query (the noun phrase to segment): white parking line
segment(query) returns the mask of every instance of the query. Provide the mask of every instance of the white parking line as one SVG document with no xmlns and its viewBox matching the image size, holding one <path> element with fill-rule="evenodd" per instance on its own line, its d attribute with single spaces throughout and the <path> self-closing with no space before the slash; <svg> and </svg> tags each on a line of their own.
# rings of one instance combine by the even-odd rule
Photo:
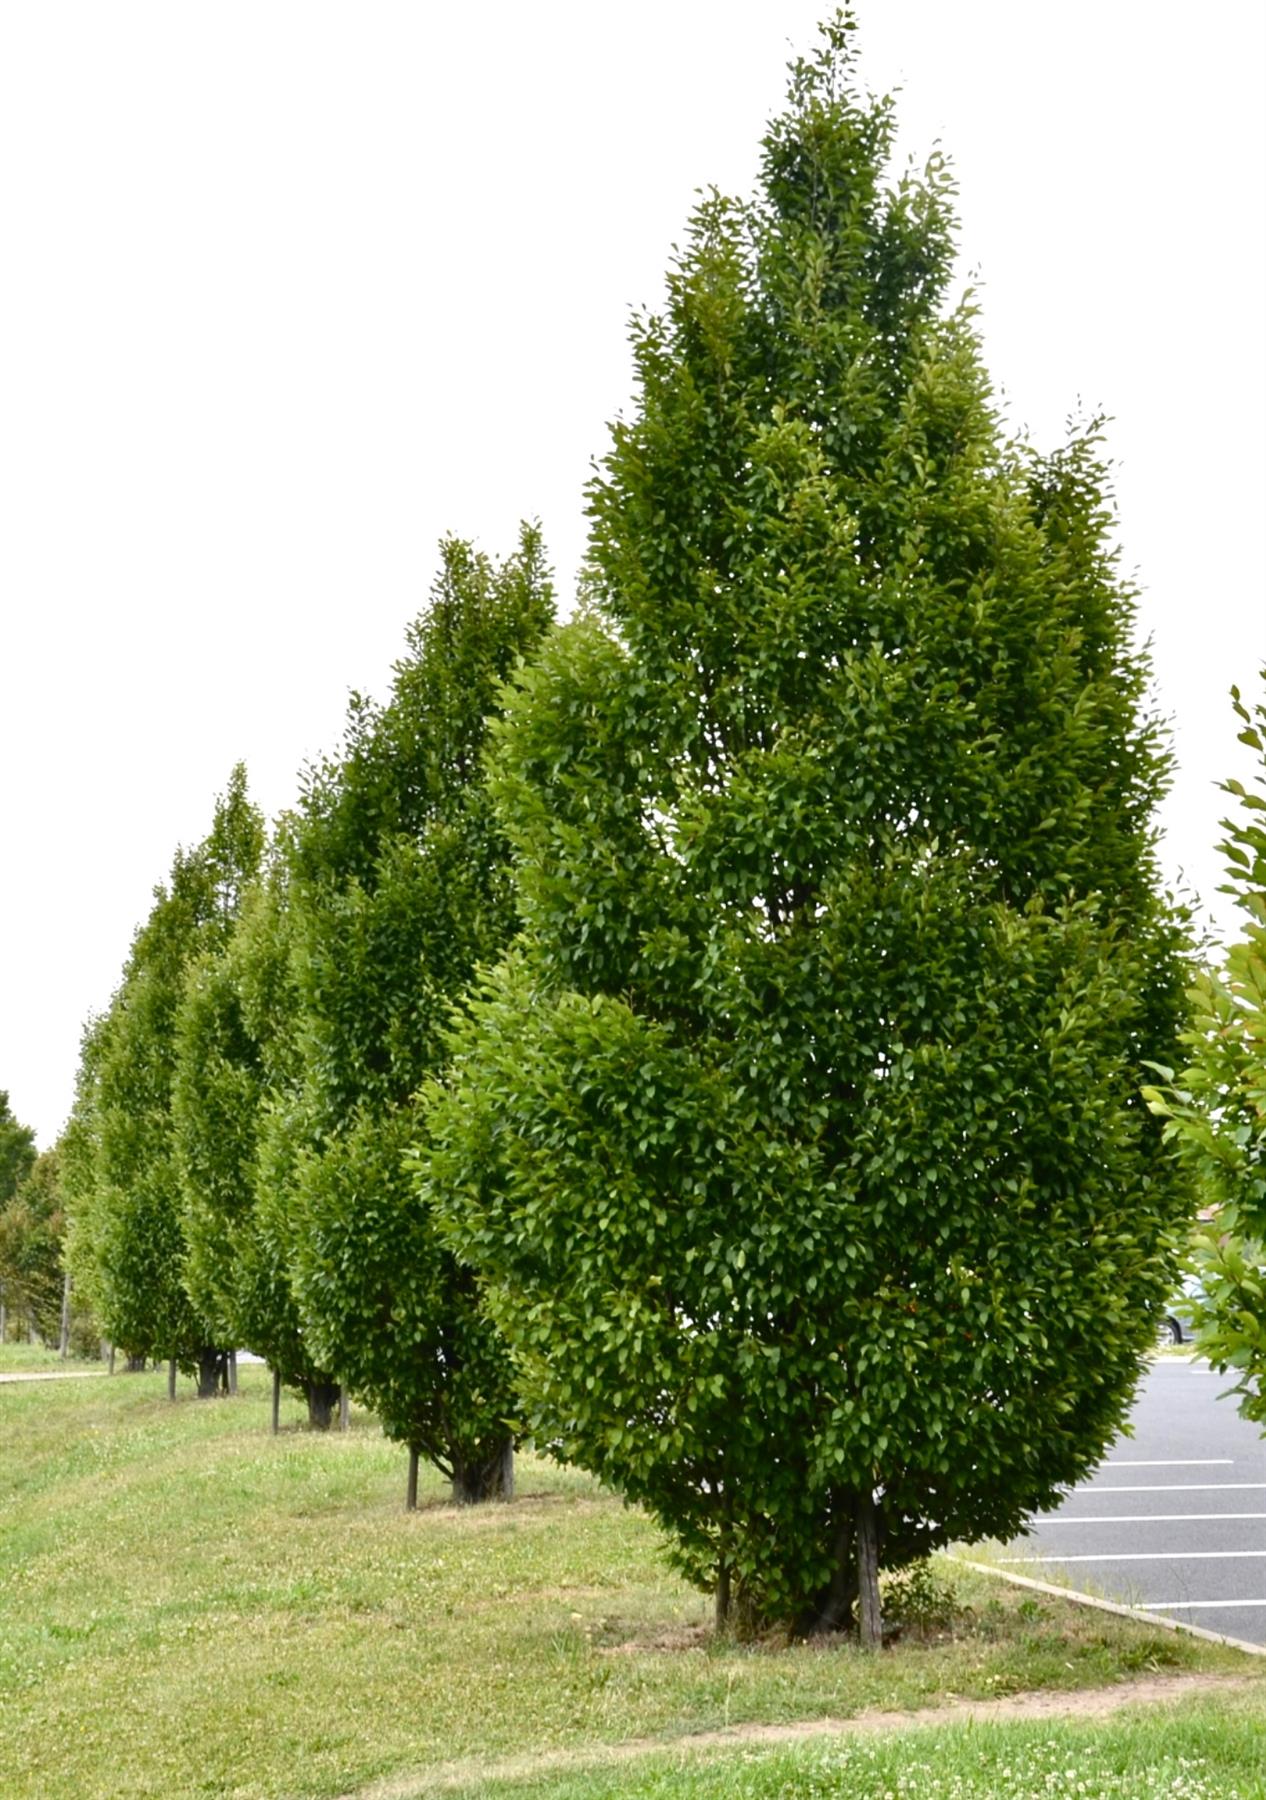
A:
<svg viewBox="0 0 1266 1800">
<path fill-rule="evenodd" d="M 1012 1557 L 997 1559 L 1002 1564 L 1075 1563 L 1171 1560 L 1228 1560 L 1258 1558 L 1266 1558 L 1266 1550 L 1242 1551 L 1185 1551 L 1155 1553 L 1084 1554 Z"/>
<path fill-rule="evenodd" d="M 1098 1495 L 1118 1493 L 1145 1493 L 1235 1491 L 1266 1491 L 1266 1482 L 1228 1482 L 1230 1483 L 1158 1484 L 1127 1485 L 1090 1483 L 1075 1491 L 1083 1493 L 1089 1492 Z"/>
<path fill-rule="evenodd" d="M 1266 1520 L 1266 1513 L 1259 1512 L 1239 1513 L 1223 1513 L 1208 1514 L 1120 1515 L 1086 1515 L 1082 1516 L 1062 1515 L 1036 1522 L 1038 1528 L 1045 1529 L 1049 1526 L 1109 1523 L 1137 1523 L 1227 1520 Z"/>
<path fill-rule="evenodd" d="M 1168 1610 L 1172 1611 L 1183 1610 L 1246 1608 L 1266 1608 L 1266 1599 L 1224 1599 L 1224 1600 L 1136 1603 L 1136 1609 L 1142 1611 Z"/>
<path fill-rule="evenodd" d="M 1193 1467 L 1230 1466 L 1234 1459 L 1211 1459 L 1107 1459 L 1098 1466 L 1102 1468 L 1123 1467 Z"/>
</svg>

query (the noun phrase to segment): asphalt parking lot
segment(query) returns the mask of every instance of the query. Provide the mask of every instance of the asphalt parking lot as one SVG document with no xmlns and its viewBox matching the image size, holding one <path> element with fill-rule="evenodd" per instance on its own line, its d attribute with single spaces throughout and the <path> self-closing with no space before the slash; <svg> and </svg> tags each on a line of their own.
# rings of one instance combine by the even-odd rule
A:
<svg viewBox="0 0 1266 1800">
<path fill-rule="evenodd" d="M 1063 1581 L 1080 1590 L 1133 1605 L 1206 1629 L 1266 1645 L 1266 1443 L 1255 1426 L 1239 1417 L 1234 1399 L 1219 1399 L 1228 1382 L 1195 1358 L 1160 1357 L 1145 1377 L 1132 1416 L 1134 1436 L 1118 1440 L 1090 1479 L 1071 1492 L 1062 1508 L 1035 1520 L 1030 1534 L 1008 1546 L 998 1561 L 1022 1574 Z"/>
</svg>

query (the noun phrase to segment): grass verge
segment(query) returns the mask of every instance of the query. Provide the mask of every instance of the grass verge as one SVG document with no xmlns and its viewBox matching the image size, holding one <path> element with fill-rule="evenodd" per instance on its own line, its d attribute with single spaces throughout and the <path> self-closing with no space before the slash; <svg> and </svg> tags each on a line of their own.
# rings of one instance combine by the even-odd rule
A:
<svg viewBox="0 0 1266 1800">
<path fill-rule="evenodd" d="M 167 1403 L 162 1373 L 0 1387 L 0 1792 L 7 1796 L 325 1796 L 530 1751 L 587 1753 L 631 1739 L 673 1740 L 704 1730 L 899 1709 L 1048 1688 L 1075 1690 L 1161 1670 L 1263 1672 L 1233 1652 L 955 1572 L 959 1608 L 952 1626 L 870 1657 L 844 1644 L 776 1650 L 714 1645 L 707 1629 L 708 1604 L 666 1569 L 655 1528 L 580 1476 L 525 1456 L 513 1505 L 462 1511 L 448 1507 L 438 1477 L 424 1481 L 421 1510 L 403 1514 L 404 1456 L 355 1414 L 349 1434 L 309 1434 L 297 1404 L 286 1404 L 281 1437 L 269 1437 L 267 1375 L 246 1368 L 237 1400 Z"/>
</svg>

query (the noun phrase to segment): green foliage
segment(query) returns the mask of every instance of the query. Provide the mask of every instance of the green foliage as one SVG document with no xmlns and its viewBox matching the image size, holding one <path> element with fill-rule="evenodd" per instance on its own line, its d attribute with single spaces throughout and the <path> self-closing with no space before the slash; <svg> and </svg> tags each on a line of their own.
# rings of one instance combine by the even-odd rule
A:
<svg viewBox="0 0 1266 1800">
<path fill-rule="evenodd" d="M 1166 751 L 1140 709 L 1148 671 L 1132 642 L 1133 595 L 1117 575 L 1094 427 L 1048 459 L 999 438 L 968 306 L 945 309 L 953 246 L 949 178 L 940 162 L 885 188 L 892 107 L 853 94 L 851 26 L 837 20 L 818 54 L 794 66 L 789 107 L 765 137 L 761 194 L 750 206 L 708 197 L 669 276 L 666 313 L 634 322 L 641 397 L 592 484 L 591 608 L 547 644 L 496 727 L 495 797 L 516 857 L 524 931 L 457 1031 L 452 1080 L 433 1091 L 421 1180 L 520 1356 L 536 1439 L 652 1509 L 691 1580 L 732 1594 L 741 1619 L 808 1627 L 844 1621 L 857 1585 L 852 1526 L 875 1496 L 889 1569 L 949 1540 L 1009 1535 L 1091 1467 L 1122 1420 L 1173 1267 L 1167 1243 L 1184 1195 L 1137 1093 L 1141 1059 L 1171 1046 L 1181 1003 L 1181 924 L 1157 897 L 1149 811 L 1167 773 Z"/>
<path fill-rule="evenodd" d="M 412 1095 L 446 1057 L 443 1030 L 451 1003 L 463 995 L 477 963 L 498 955 L 516 925 L 513 894 L 481 767 L 485 721 L 517 660 L 534 649 L 551 620 L 551 594 L 537 531 L 524 528 L 517 553 L 498 566 L 463 543 L 448 540 L 430 609 L 414 624 L 385 705 L 354 697 L 343 754 L 311 770 L 288 850 L 296 977 L 303 1013 L 301 1090 L 275 1148 L 294 1157 L 293 1271 L 303 1317 L 315 1349 L 382 1418 L 388 1432 L 428 1456 L 462 1488 L 478 1489 L 506 1441 L 514 1400 L 506 1354 L 482 1315 L 473 1281 L 440 1244 L 401 1164 L 417 1133 Z"/>
<path fill-rule="evenodd" d="M 13 1313 L 28 1313 L 33 1309 L 32 1271 L 43 1263 L 44 1224 L 18 1197 L 37 1160 L 34 1131 L 19 1122 L 12 1111 L 8 1093 L 0 1089 L 0 1301 Z"/>
<path fill-rule="evenodd" d="M 265 878 L 245 894 L 230 938 L 214 952 L 204 953 L 190 968 L 177 1018 L 173 1113 L 182 1184 L 186 1289 L 205 1316 L 215 1321 L 219 1340 L 242 1345 L 263 1356 L 287 1385 L 307 1394 L 338 1385 L 311 1354 L 290 1282 L 292 1180 L 289 1163 L 277 1148 L 295 1099 L 301 1010 L 292 965 L 292 942 L 283 863 L 275 856 Z"/>
<path fill-rule="evenodd" d="M 63 1289 L 62 1241 L 64 1230 L 64 1214 L 56 1149 L 47 1150 L 32 1160 L 7 1203 L 0 1204 L 0 1296 L 13 1315 L 26 1314 L 42 1338 L 55 1341 L 59 1334 Z M 5 1109 L 0 1095 L 0 1114 Z"/>
<path fill-rule="evenodd" d="M 1200 1346 L 1215 1368 L 1233 1373 L 1242 1413 L 1266 1427 L 1266 698 L 1250 709 L 1233 689 L 1233 704 L 1243 727 L 1238 737 L 1262 762 L 1253 792 L 1234 779 L 1221 786 L 1241 807 L 1241 817 L 1223 820 L 1229 892 L 1244 913 L 1243 937 L 1227 950 L 1221 969 L 1202 970 L 1191 989 L 1192 1024 L 1181 1040 L 1189 1060 L 1176 1078 L 1161 1068 L 1167 1085 L 1143 1090 L 1153 1111 L 1166 1120 L 1165 1132 L 1194 1182 L 1207 1223 L 1196 1235 L 1194 1255 L 1205 1298 L 1192 1309 Z"/>
<path fill-rule="evenodd" d="M 77 1201 L 71 1254 L 109 1338 L 131 1355 L 173 1356 L 187 1370 L 216 1343 L 223 1320 L 209 1317 L 191 1300 L 185 1286 L 186 1247 L 172 1103 L 176 1066 L 176 1020 L 190 967 L 200 954 L 226 942 L 245 886 L 256 872 L 263 845 L 263 819 L 247 799 L 245 773 L 239 764 L 217 805 L 211 833 L 193 852 L 177 851 L 168 886 L 156 888 L 154 906 L 134 940 L 120 987 L 108 1011 L 87 1033 L 77 1102 L 69 1133 L 70 1193 Z"/>
<path fill-rule="evenodd" d="M 36 1159 L 35 1135 L 31 1128 L 20 1123 L 13 1114 L 8 1092 L 0 1089 L 0 1208 L 11 1200 L 23 1178 L 28 1174 Z"/>
</svg>

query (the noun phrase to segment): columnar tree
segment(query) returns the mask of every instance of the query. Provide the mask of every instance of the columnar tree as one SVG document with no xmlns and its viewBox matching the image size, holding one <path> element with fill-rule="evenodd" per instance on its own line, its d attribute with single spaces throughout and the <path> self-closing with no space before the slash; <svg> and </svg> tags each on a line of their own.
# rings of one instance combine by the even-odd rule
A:
<svg viewBox="0 0 1266 1800">
<path fill-rule="evenodd" d="M 868 1642 L 879 1635 L 877 1574 L 950 1540 L 1010 1535 L 1090 1469 L 1122 1422 L 1173 1266 L 1164 1244 L 1183 1197 L 1137 1089 L 1141 1061 L 1171 1044 L 1180 1007 L 1179 926 L 1158 897 L 1150 813 L 1168 763 L 1142 707 L 1147 669 L 1131 637 L 1134 597 L 1117 572 L 1094 430 L 1045 459 L 1002 438 L 968 304 L 948 305 L 953 235 L 949 177 L 939 161 L 885 186 L 893 109 L 854 93 L 851 24 L 837 19 L 818 53 L 793 66 L 789 105 L 764 138 L 761 189 L 751 205 L 706 198 L 669 275 L 666 310 L 633 326 L 640 395 L 592 486 L 591 606 L 525 675 L 498 731 L 494 792 L 516 859 L 524 932 L 457 1034 L 450 1083 L 433 1093 L 420 1179 L 520 1356 L 535 1437 L 651 1509 L 671 1533 L 677 1561 L 733 1625 L 829 1629 L 860 1619 Z"/>
<path fill-rule="evenodd" d="M 538 532 L 524 528 L 516 553 L 499 565 L 460 542 L 448 541 L 430 607 L 412 628 L 386 704 L 354 698 L 342 754 L 310 771 L 290 849 L 290 898 L 298 944 L 295 966 L 305 1015 L 303 1100 L 289 1142 L 298 1140 L 294 1272 L 303 1318 L 315 1348 L 410 1451 L 409 1501 L 415 1497 L 418 1459 L 425 1456 L 451 1480 L 457 1500 L 476 1500 L 509 1491 L 514 1392 L 505 1351 L 482 1311 L 474 1280 L 439 1243 L 425 1210 L 416 1207 L 401 1161 L 416 1132 L 412 1099 L 420 1082 L 442 1066 L 447 1008 L 464 993 L 477 963 L 500 954 L 516 923 L 504 841 L 494 821 L 481 765 L 486 719 L 517 660 L 535 649 L 552 616 L 552 598 Z"/>
<path fill-rule="evenodd" d="M 278 1142 L 296 1105 L 301 1011 L 292 964 L 292 933 L 286 905 L 284 862 L 276 858 L 259 884 L 246 896 L 229 941 L 190 966 L 177 1018 L 173 1113 L 183 1196 L 187 1292 L 223 1338 L 263 1355 L 279 1382 L 296 1390 L 307 1400 L 310 1424 L 327 1429 L 340 1387 L 334 1375 L 315 1361 L 304 1333 L 287 1270 L 294 1245 L 290 1217 L 292 1158 L 278 1157 Z"/>
<path fill-rule="evenodd" d="M 1200 972 L 1191 990 L 1192 1018 L 1182 1040 L 1187 1062 L 1177 1077 L 1162 1067 L 1166 1085 L 1144 1090 L 1191 1179 L 1206 1220 L 1195 1240 L 1195 1261 L 1203 1296 L 1194 1309 L 1200 1347 L 1216 1369 L 1233 1374 L 1242 1413 L 1266 1427 L 1266 696 L 1250 708 L 1233 689 L 1233 702 L 1242 727 L 1238 737 L 1261 761 L 1253 791 L 1235 779 L 1221 784 L 1239 807 L 1239 816 L 1224 820 L 1227 887 L 1242 912 L 1242 935 L 1227 951 L 1221 965 Z"/>
<path fill-rule="evenodd" d="M 213 1323 L 192 1303 L 184 1282 L 186 1248 L 172 1108 L 176 1055 L 175 1022 L 189 967 L 201 951 L 227 939 L 244 885 L 256 873 L 263 840 L 263 820 L 247 798 L 244 772 L 239 765 L 217 806 L 211 833 L 193 852 L 177 851 L 168 885 L 157 887 L 152 912 L 135 937 L 119 990 L 86 1041 L 85 1076 L 77 1103 L 71 1187 L 85 1198 L 75 1233 L 75 1257 L 92 1265 L 88 1283 L 107 1335 L 134 1357 L 160 1356 L 197 1375 L 200 1396 L 214 1394 L 225 1370 L 226 1348 Z"/>
</svg>

